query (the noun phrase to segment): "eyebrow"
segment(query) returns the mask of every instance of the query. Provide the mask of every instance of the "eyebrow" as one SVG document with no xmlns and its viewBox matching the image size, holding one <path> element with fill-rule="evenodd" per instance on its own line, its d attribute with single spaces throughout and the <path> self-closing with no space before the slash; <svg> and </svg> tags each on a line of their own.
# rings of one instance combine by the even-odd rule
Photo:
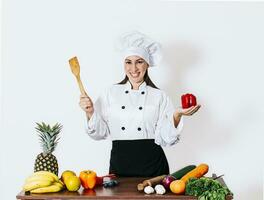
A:
<svg viewBox="0 0 264 200">
<path fill-rule="evenodd" d="M 143 59 L 141 58 L 137 59 L 136 61 L 142 60 L 143 62 Z M 124 59 L 127 61 L 132 61 L 129 59 Z"/>
</svg>

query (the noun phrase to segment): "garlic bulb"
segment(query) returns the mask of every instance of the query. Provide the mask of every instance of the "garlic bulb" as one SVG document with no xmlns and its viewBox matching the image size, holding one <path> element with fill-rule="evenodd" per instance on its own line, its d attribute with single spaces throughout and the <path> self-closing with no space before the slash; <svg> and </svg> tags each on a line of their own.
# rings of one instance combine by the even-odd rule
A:
<svg viewBox="0 0 264 200">
<path fill-rule="evenodd" d="M 162 195 L 166 193 L 166 190 L 163 185 L 159 184 L 155 186 L 155 190 L 157 194 L 161 194 Z"/>
<path fill-rule="evenodd" d="M 149 186 L 147 186 L 144 188 L 144 192 L 147 194 L 155 193 L 154 192 L 154 191 L 153 187 Z"/>
</svg>

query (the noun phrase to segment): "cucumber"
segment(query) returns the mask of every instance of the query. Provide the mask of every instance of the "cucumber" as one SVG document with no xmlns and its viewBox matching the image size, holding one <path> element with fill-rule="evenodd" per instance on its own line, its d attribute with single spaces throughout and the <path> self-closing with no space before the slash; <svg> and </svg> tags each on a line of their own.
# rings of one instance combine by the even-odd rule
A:
<svg viewBox="0 0 264 200">
<path fill-rule="evenodd" d="M 196 168 L 196 166 L 194 165 L 189 165 L 171 174 L 171 176 L 172 176 L 176 179 L 180 179 L 186 174 L 192 170 Z"/>
</svg>

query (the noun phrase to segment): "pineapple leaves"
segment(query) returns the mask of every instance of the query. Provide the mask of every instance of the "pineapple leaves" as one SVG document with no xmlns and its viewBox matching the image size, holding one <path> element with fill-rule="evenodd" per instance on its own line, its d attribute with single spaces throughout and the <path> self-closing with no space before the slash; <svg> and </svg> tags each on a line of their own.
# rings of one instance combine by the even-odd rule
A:
<svg viewBox="0 0 264 200">
<path fill-rule="evenodd" d="M 36 123 L 37 125 L 35 128 L 38 134 L 40 143 L 43 150 L 43 153 L 47 154 L 48 153 L 52 153 L 55 149 L 57 145 L 60 138 L 58 138 L 58 136 L 63 126 L 61 124 L 57 123 L 53 126 L 52 127 L 48 124 L 46 124 L 43 122 L 41 123 Z"/>
</svg>

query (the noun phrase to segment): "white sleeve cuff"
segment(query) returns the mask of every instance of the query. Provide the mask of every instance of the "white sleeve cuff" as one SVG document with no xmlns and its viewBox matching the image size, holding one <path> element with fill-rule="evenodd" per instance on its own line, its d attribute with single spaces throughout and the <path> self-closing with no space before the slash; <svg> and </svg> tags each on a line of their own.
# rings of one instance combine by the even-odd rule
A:
<svg viewBox="0 0 264 200">
<path fill-rule="evenodd" d="M 87 119 L 89 118 L 85 117 L 86 122 L 85 120 L 86 130 L 87 134 L 91 135 L 96 132 L 95 128 L 96 129 L 95 125 L 96 127 L 96 121 L 98 117 L 97 116 L 96 112 L 95 111 L 89 120 Z"/>
<path fill-rule="evenodd" d="M 167 116 L 167 119 L 163 119 L 160 124 L 157 128 L 155 135 L 155 143 L 162 146 L 167 146 L 167 145 L 171 146 L 179 142 L 181 137 L 180 132 L 182 131 L 183 127 L 183 117 L 181 117 L 180 121 L 177 127 L 175 129 L 173 117 L 171 115 L 172 120 L 169 120 L 168 117 L 170 116 Z"/>
</svg>

